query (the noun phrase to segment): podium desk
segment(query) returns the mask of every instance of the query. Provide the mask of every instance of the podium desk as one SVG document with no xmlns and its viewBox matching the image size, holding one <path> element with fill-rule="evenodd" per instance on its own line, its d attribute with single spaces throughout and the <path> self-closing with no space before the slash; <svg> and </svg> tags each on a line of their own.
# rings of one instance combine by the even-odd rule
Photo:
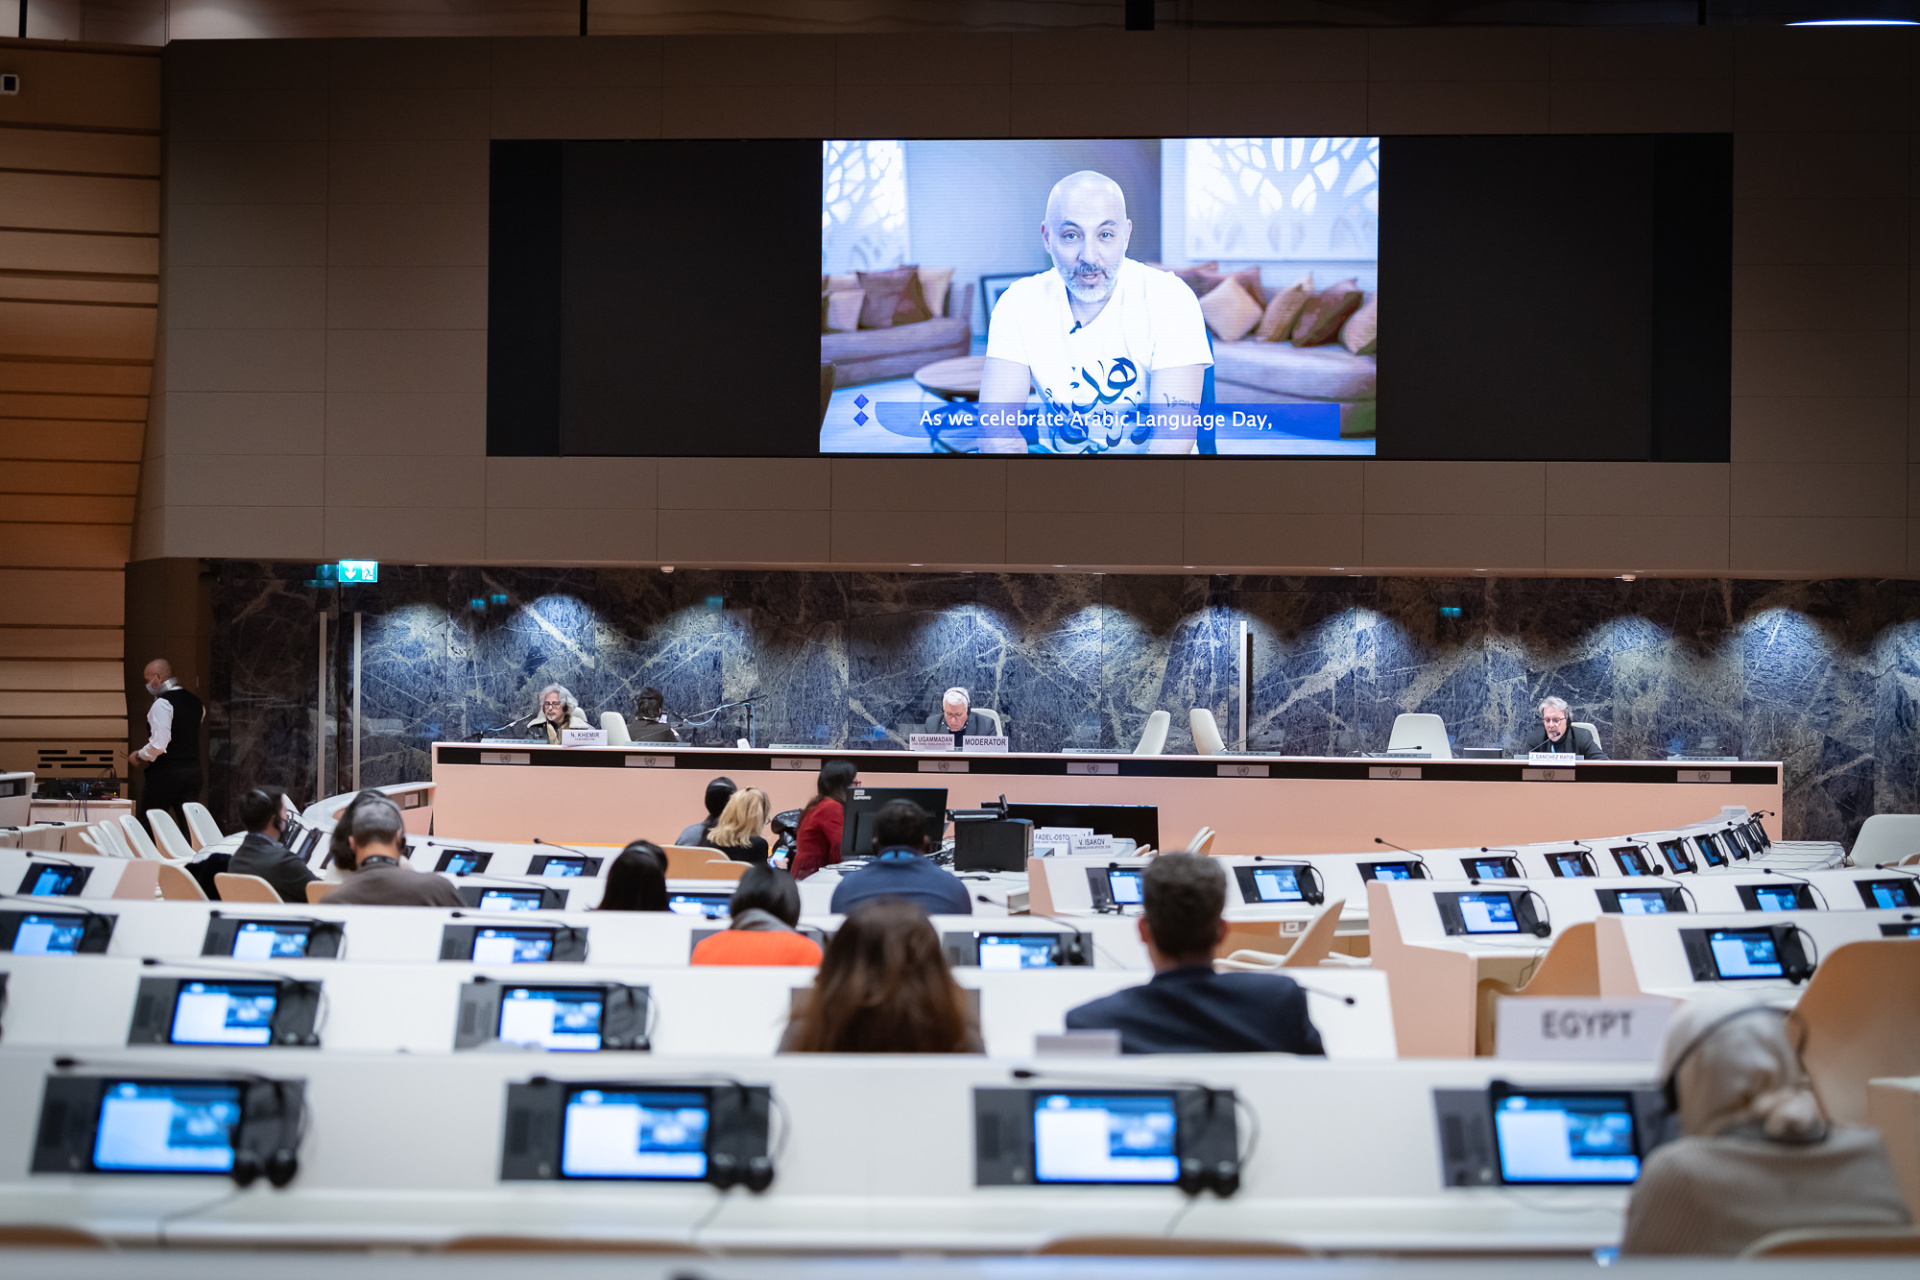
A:
<svg viewBox="0 0 1920 1280">
<path fill-rule="evenodd" d="M 1373 849 L 1376 835 L 1412 849 L 1561 840 L 1571 831 L 1648 831 L 1687 826 L 1716 816 L 1724 805 L 1778 812 L 1782 799 L 1782 768 L 1772 762 L 1683 766 L 1668 762 L 1600 762 L 1543 771 L 1518 760 L 1422 761 L 1268 756 L 1142 756 L 1090 753 L 917 753 L 900 751 L 735 749 L 641 744 L 621 747 L 575 748 L 504 742 L 433 745 L 434 834 L 457 839 L 620 845 L 642 836 L 661 843 L 704 814 L 704 786 L 718 774 L 768 792 L 774 812 L 801 807 L 815 794 L 819 767 L 832 758 L 854 762 L 864 784 L 876 787 L 946 787 L 949 807 L 971 808 L 1002 795 L 1014 803 L 1157 804 L 1162 848 L 1182 848 L 1202 825 L 1216 828 L 1215 854 L 1306 854 Z M 1767 828 L 1778 839 L 1777 816 Z"/>
</svg>

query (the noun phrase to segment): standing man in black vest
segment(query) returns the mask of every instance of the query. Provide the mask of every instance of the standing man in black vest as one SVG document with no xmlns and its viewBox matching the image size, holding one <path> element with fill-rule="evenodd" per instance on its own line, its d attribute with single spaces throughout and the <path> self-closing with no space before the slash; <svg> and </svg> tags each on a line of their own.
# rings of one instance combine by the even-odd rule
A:
<svg viewBox="0 0 1920 1280">
<path fill-rule="evenodd" d="M 184 802 L 199 799 L 203 781 L 199 757 L 200 733 L 204 710 L 201 700 L 178 684 L 167 659 L 153 659 L 144 670 L 146 689 L 155 699 L 148 711 L 150 739 L 132 758 L 148 762 L 137 815 L 144 819 L 150 810 L 165 810 L 185 829 Z"/>
</svg>

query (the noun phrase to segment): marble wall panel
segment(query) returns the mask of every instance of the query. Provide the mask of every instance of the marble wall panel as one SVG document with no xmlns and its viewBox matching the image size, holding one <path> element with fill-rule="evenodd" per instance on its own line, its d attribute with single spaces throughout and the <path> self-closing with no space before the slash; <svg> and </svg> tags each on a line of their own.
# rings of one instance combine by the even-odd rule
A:
<svg viewBox="0 0 1920 1280">
<path fill-rule="evenodd" d="M 1003 714 L 1016 751 L 1131 747 L 1156 708 L 1171 713 L 1170 752 L 1192 751 L 1189 709 L 1211 708 L 1226 738 L 1295 755 L 1343 754 L 1384 747 L 1397 713 L 1440 713 L 1455 745 L 1518 745 L 1546 694 L 1565 696 L 1616 757 L 1657 758 L 1680 752 L 1783 759 L 1790 836 L 1847 839 L 1873 811 L 1920 811 L 1920 583 L 1078 575 L 787 573 L 384 566 L 378 585 L 322 586 L 309 566 L 226 560 L 217 564 L 215 686 L 214 803 L 264 781 L 312 794 L 316 733 L 326 748 L 327 791 L 351 783 L 352 616 L 362 616 L 361 779 L 367 785 L 427 777 L 429 744 L 530 716 L 546 683 L 568 686 L 589 712 L 630 711 L 640 688 L 659 687 L 695 742 L 728 743 L 748 732 L 746 701 L 752 700 L 754 741 L 838 747 L 898 744 L 956 683 Z M 1251 725 L 1237 723 L 1238 633 L 1243 621 L 1252 632 Z M 324 722 L 316 715 L 318 614 L 329 617 L 330 647 Z"/>
</svg>

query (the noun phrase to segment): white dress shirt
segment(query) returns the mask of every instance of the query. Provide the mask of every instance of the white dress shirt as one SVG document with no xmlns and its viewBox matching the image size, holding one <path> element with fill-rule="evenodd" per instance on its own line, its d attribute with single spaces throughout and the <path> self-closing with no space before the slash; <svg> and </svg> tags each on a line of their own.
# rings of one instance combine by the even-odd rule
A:
<svg viewBox="0 0 1920 1280">
<path fill-rule="evenodd" d="M 167 750 L 170 743 L 173 718 L 173 706 L 167 699 L 156 696 L 149 709 L 148 720 L 150 731 L 150 741 L 135 754 L 137 758 L 150 762 L 156 759 Z M 161 693 L 181 688 L 176 679 L 170 678 L 162 684 Z"/>
</svg>

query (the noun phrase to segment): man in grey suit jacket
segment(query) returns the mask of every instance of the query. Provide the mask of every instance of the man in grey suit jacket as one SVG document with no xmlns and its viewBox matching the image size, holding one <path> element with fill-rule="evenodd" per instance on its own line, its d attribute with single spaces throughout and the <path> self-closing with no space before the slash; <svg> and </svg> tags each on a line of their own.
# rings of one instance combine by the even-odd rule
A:
<svg viewBox="0 0 1920 1280">
<path fill-rule="evenodd" d="M 956 748 L 963 746 L 963 736 L 989 736 L 996 732 L 993 722 L 979 713 L 971 710 L 968 691 L 960 686 L 946 690 L 941 708 L 927 718 L 923 730 L 927 734 L 946 732 L 953 734 Z"/>
<path fill-rule="evenodd" d="M 1550 696 L 1543 701 L 1539 708 L 1544 726 L 1524 749 L 1526 753 L 1539 752 L 1572 753 L 1582 759 L 1603 761 L 1609 759 L 1589 730 L 1571 725 L 1569 703 L 1556 696 Z"/>
</svg>

